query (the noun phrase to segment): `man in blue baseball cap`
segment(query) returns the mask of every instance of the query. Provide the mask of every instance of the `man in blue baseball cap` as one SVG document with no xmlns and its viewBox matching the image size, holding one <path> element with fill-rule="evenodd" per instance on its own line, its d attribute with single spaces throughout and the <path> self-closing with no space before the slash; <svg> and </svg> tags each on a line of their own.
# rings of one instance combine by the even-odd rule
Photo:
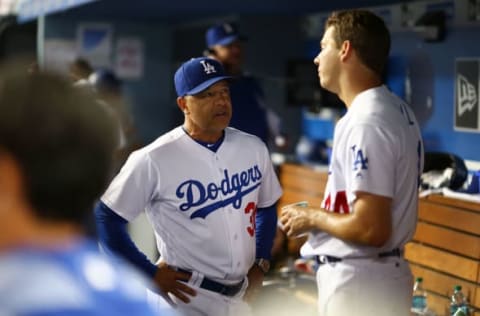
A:
<svg viewBox="0 0 480 316">
<path fill-rule="evenodd" d="M 244 54 L 244 50 L 243 43 L 246 39 L 246 37 L 240 34 L 235 24 L 231 23 L 225 23 L 212 26 L 207 31 L 205 35 L 206 42 L 210 56 L 220 61 L 223 65 L 229 74 L 237 76 L 242 74 L 242 69 Z"/>
<path fill-rule="evenodd" d="M 175 88 L 178 96 L 183 97 L 187 95 L 195 95 L 207 89 L 212 85 L 222 80 L 230 79 L 231 77 L 226 74 L 222 65 L 217 61 L 209 58 L 202 57 L 198 58 L 193 58 L 181 65 L 174 75 Z"/>
<path fill-rule="evenodd" d="M 231 23 L 225 23 L 212 26 L 206 31 L 205 36 L 207 49 L 204 54 L 221 62 L 228 74 L 236 78 L 230 82 L 230 88 L 232 104 L 234 112 L 230 125 L 231 126 L 255 135 L 262 139 L 268 146 L 279 146 L 281 142 L 285 140 L 281 135 L 281 120 L 277 113 L 266 106 L 263 90 L 257 80 L 251 75 L 243 71 L 244 55 L 244 44 L 246 37 L 241 34 L 235 24 Z"/>
<path fill-rule="evenodd" d="M 228 127 L 232 113 L 229 86 L 230 77 L 218 61 L 210 58 L 201 57 L 188 60 L 179 67 L 174 76 L 177 104 L 184 115 L 184 124 L 161 136 L 151 144 L 133 153 L 97 204 L 95 212 L 101 244 L 106 249 L 122 255 L 152 278 L 161 291 L 161 296 L 170 303 L 176 305 L 181 315 L 207 315 L 211 316 L 238 315 L 252 315 L 247 303 L 261 286 L 264 273 L 268 272 L 270 256 L 277 220 L 275 204 L 282 192 L 266 146 L 259 138 L 236 129 Z M 160 259 L 156 264 L 151 263 L 136 247 L 126 231 L 126 224 L 145 210 L 155 232 Z M 157 302 L 163 301 L 160 296 L 152 294 L 152 298 Z"/>
</svg>

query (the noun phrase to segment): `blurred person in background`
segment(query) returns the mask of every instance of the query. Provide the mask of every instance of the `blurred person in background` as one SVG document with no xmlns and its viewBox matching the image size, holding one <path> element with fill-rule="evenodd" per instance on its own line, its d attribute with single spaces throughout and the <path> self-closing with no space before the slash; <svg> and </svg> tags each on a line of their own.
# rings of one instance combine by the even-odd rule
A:
<svg viewBox="0 0 480 316">
<path fill-rule="evenodd" d="M 141 143 L 138 138 L 132 115 L 129 110 L 123 91 L 123 82 L 116 76 L 114 72 L 106 69 L 100 69 L 91 73 L 89 77 L 88 82 L 91 86 L 96 94 L 99 102 L 116 121 L 118 133 L 118 145 L 115 154 L 115 161 L 114 172 L 117 172 L 126 160 L 131 152 L 141 147 Z"/>
<path fill-rule="evenodd" d="M 75 59 L 69 64 L 69 65 L 68 69 L 70 78 L 74 83 L 79 83 L 81 84 L 83 82 L 88 81 L 89 77 L 93 72 L 93 68 L 87 60 L 83 58 L 79 57 Z"/>
<path fill-rule="evenodd" d="M 109 179 L 115 140 L 113 125 L 107 114 L 96 104 L 94 99 L 82 90 L 73 88 L 70 83 L 53 75 L 37 72 L 30 74 L 19 72 L 17 66 L 5 67 L 1 70 L 0 83 L 0 177 L 0 315 L 154 315 L 146 300 L 146 288 L 150 285 L 145 278 L 120 259 L 108 258 L 100 253 L 96 242 L 86 236 L 84 224 L 90 213 L 92 206 Z M 169 310 L 165 310 L 163 315 L 171 315 Z"/>
<path fill-rule="evenodd" d="M 204 53 L 204 55 L 218 60 L 224 66 L 226 73 L 235 78 L 230 83 L 230 91 L 233 109 L 233 113 L 230 126 L 257 136 L 263 140 L 271 149 L 281 149 L 286 147 L 286 139 L 281 132 L 281 120 L 277 113 L 267 106 L 264 99 L 264 93 L 257 79 L 243 70 L 244 56 L 244 44 L 246 37 L 240 34 L 236 25 L 232 23 L 224 23 L 211 26 L 206 32 L 205 36 L 207 48 Z"/>
</svg>

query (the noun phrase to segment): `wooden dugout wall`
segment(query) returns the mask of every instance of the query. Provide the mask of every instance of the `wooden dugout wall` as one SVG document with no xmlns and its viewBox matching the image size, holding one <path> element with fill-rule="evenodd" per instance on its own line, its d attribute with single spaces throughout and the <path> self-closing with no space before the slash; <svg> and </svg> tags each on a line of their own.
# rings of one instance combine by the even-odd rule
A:
<svg viewBox="0 0 480 316">
<path fill-rule="evenodd" d="M 460 284 L 468 298 L 472 307 L 476 310 L 480 309 L 480 277 L 479 273 L 480 257 L 480 204 L 468 202 L 437 195 L 432 195 L 419 200 L 419 217 L 414 240 L 408 244 L 405 250 L 405 255 L 410 264 L 413 274 L 424 278 L 424 284 L 428 294 L 428 305 L 439 315 L 449 315 L 448 308 L 454 285 Z M 473 315 L 479 316 L 480 312 L 474 312 Z"/>
<path fill-rule="evenodd" d="M 405 257 L 409 261 L 414 277 L 421 276 L 424 280 L 424 285 L 428 293 L 428 303 L 430 308 L 435 311 L 438 316 L 448 315 L 449 298 L 456 284 L 462 285 L 472 307 L 476 310 L 473 315 L 480 316 L 480 204 L 468 202 L 436 195 L 433 195 L 419 200 L 419 217 L 414 240 L 407 245 L 405 251 Z M 280 179 L 284 192 L 279 204 L 279 210 L 284 205 L 306 200 L 312 205 L 319 205 L 322 199 L 327 178 L 327 170 L 292 164 L 283 164 L 280 169 Z M 297 239 L 288 240 L 288 247 L 290 254 L 296 255 L 304 239 Z"/>
</svg>

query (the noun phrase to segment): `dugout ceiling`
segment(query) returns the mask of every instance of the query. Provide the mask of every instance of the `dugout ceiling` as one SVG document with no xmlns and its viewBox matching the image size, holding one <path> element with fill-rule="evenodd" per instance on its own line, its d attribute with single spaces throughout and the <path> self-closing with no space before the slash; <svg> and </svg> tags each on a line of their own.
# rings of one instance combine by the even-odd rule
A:
<svg viewBox="0 0 480 316">
<path fill-rule="evenodd" d="M 85 3 L 73 8 L 66 6 L 65 10 L 55 10 L 55 14 L 71 14 L 80 18 L 110 19 L 149 20 L 176 22 L 180 23 L 186 19 L 211 17 L 234 14 L 253 15 L 265 14 L 272 15 L 299 15 L 345 8 L 387 5 L 395 3 L 407 3 L 413 1 L 387 0 L 303 0 L 190 0 L 109 0 L 85 1 L 81 0 Z M 32 4 L 37 2 L 31 0 Z M 25 10 L 29 9 L 27 5 Z"/>
</svg>

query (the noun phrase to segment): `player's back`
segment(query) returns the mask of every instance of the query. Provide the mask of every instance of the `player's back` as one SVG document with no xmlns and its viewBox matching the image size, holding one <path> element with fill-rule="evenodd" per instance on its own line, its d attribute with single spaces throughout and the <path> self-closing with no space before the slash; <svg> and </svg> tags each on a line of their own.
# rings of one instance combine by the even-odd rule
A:
<svg viewBox="0 0 480 316">
<path fill-rule="evenodd" d="M 149 316 L 154 314 L 146 299 L 146 290 L 147 282 L 141 275 L 122 262 L 105 256 L 98 252 L 96 244 L 89 242 L 82 242 L 74 245 L 67 245 L 61 249 L 35 249 L 24 248 L 0 256 L 0 315 L 144 315 Z M 167 310 L 160 315 L 173 315 L 171 311 Z"/>
</svg>

